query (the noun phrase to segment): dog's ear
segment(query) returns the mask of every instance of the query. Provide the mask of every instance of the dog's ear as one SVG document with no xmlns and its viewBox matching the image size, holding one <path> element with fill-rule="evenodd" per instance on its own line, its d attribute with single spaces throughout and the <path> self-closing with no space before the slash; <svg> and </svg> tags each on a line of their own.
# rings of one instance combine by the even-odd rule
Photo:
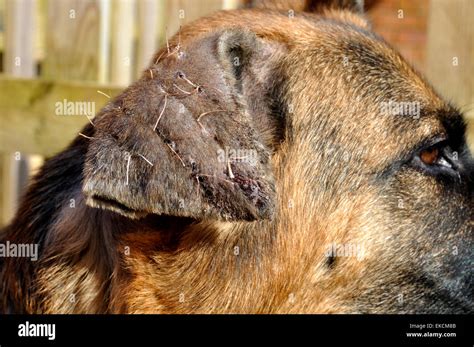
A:
<svg viewBox="0 0 474 347">
<path fill-rule="evenodd" d="M 364 11 L 364 0 L 247 0 L 246 3 L 248 7 L 257 7 L 271 9 L 300 11 L 305 12 L 320 12 L 326 9 L 345 9 L 361 13 Z M 374 1 L 369 0 L 370 3 Z"/>
<path fill-rule="evenodd" d="M 139 218 L 149 213 L 197 218 L 221 218 L 231 220 L 253 220 L 271 217 L 274 209 L 275 188 L 270 161 L 270 152 L 262 140 L 246 104 L 243 79 L 249 72 L 253 57 L 259 49 L 259 42 L 253 33 L 236 29 L 230 29 L 194 40 L 190 43 L 166 48 L 157 54 L 157 59 L 141 78 L 103 109 L 94 121 L 94 133 L 90 141 L 83 174 L 83 192 L 89 206 L 109 209 L 132 218 Z"/>
</svg>

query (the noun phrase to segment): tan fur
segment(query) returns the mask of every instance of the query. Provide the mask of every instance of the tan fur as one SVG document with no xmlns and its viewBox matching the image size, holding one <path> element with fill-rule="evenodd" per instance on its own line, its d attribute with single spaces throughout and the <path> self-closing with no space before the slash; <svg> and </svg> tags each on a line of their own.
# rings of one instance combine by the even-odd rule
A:
<svg viewBox="0 0 474 347">
<path fill-rule="evenodd" d="M 19 296 L 29 303 L 20 307 L 29 312 L 186 313 L 273 313 L 436 312 L 467 312 L 473 308 L 465 293 L 467 286 L 456 284 L 447 295 L 442 280 L 470 276 L 464 262 L 470 259 L 469 246 L 472 241 L 472 199 L 468 192 L 470 170 L 455 183 L 446 183 L 410 167 L 405 160 L 424 141 L 436 135 L 451 136 L 447 123 L 459 121 L 460 115 L 438 95 L 403 58 L 372 32 L 366 20 L 352 11 L 317 5 L 317 14 L 297 12 L 292 19 L 278 1 L 275 9 L 222 11 L 185 26 L 169 43 L 172 52 L 163 46 L 141 78 L 99 116 L 96 130 L 88 126 L 86 133 L 102 140 L 119 126 L 133 124 L 104 145 L 78 138 L 71 148 L 82 148 L 85 185 L 76 193 L 79 211 L 61 207 L 58 219 L 52 221 L 36 278 L 28 267 L 24 281 L 5 270 L 5 288 L 25 287 L 24 283 L 35 285 L 35 289 Z M 217 81 L 222 99 L 228 91 L 242 89 L 242 95 L 229 98 L 233 116 L 214 115 L 203 119 L 204 128 L 217 124 L 232 128 L 232 119 L 242 121 L 252 132 L 247 139 L 238 126 L 227 136 L 240 136 L 258 150 L 261 165 L 252 177 L 261 184 L 260 198 L 270 201 L 264 210 L 241 195 L 227 195 L 228 182 L 218 185 L 228 211 L 219 211 L 220 196 L 209 202 L 200 192 L 200 182 L 189 175 L 187 158 L 168 151 L 150 129 L 163 106 L 163 98 L 150 105 L 148 101 L 164 87 L 153 80 L 164 74 L 172 75 L 179 66 L 178 47 L 188 54 L 199 53 L 216 38 L 221 45 L 217 52 L 224 74 L 201 75 L 194 64 L 190 69 L 190 78 L 205 86 L 206 81 Z M 147 155 L 157 155 L 153 169 L 142 162 L 131 179 L 157 182 L 159 190 L 146 190 L 140 185 L 133 194 L 121 185 L 121 166 L 110 153 L 128 142 L 120 136 L 138 138 L 132 145 Z M 422 113 L 420 119 L 381 115 L 380 105 L 387 100 L 420 102 Z M 229 37 L 239 41 L 245 68 L 240 79 L 234 79 L 228 53 Z M 327 247 L 332 244 L 355 244 L 364 248 L 364 257 L 327 257 Z M 170 95 L 169 108 L 157 129 L 173 131 L 177 99 Z M 178 209 L 168 196 L 184 194 L 195 204 L 192 209 Z M 189 133 L 171 135 L 201 139 L 200 127 L 191 122 Z M 206 164 L 231 183 L 232 177 L 224 165 Z M 448 251 L 454 244 L 465 250 L 462 257 L 453 258 Z M 112 172 L 97 163 L 96 154 L 118 170 Z M 236 212 L 228 206 L 237 201 L 248 204 Z M 96 201 L 96 194 L 105 194 L 112 202 Z M 313 2 L 301 2 L 296 9 L 307 10 Z M 14 226 L 29 212 L 26 203 Z M 191 103 L 197 116 L 203 112 L 199 103 Z M 202 149 L 204 159 L 213 159 L 208 147 Z M 9 233 L 12 239 L 22 234 L 18 227 Z M 159 165 L 163 165 L 168 176 L 162 178 Z M 76 302 L 67 301 L 73 295 Z"/>
<path fill-rule="evenodd" d="M 375 200 L 369 187 L 358 187 L 365 192 L 362 196 L 348 194 L 339 196 L 335 199 L 329 196 L 310 197 L 302 192 L 312 190 L 302 182 L 287 178 L 310 175 L 305 154 L 312 152 L 304 138 L 295 135 L 295 141 L 288 148 L 285 143 L 273 158 L 273 167 L 278 168 L 276 179 L 278 186 L 278 219 L 274 222 L 244 223 L 232 224 L 229 231 L 223 232 L 222 226 L 204 223 L 197 224 L 186 231 L 186 237 L 175 252 L 146 252 L 140 245 L 140 236 L 135 240 L 128 238 L 122 241 L 134 250 L 130 257 L 124 257 L 134 278 L 131 285 L 124 289 L 128 307 L 131 312 L 178 312 L 238 312 L 242 313 L 311 312 L 330 313 L 353 312 L 347 304 L 369 284 L 363 279 L 366 272 L 370 273 L 370 262 L 360 262 L 356 259 L 347 259 L 336 273 L 328 271 L 324 264 L 324 245 L 331 242 L 342 243 L 356 240 L 368 247 L 366 256 L 372 259 L 379 255 L 375 249 L 385 236 L 374 238 L 369 221 L 372 217 L 370 211 Z M 428 118 L 409 136 L 391 128 L 390 119 L 367 123 L 363 130 L 358 115 L 366 118 L 377 113 L 376 102 L 357 105 L 346 104 L 347 96 L 358 91 L 343 79 L 344 73 L 310 76 L 312 65 L 317 64 L 305 50 L 326 50 L 324 57 L 338 56 L 332 45 L 333 37 L 353 35 L 356 40 L 365 41 L 369 46 L 392 62 L 403 80 L 411 84 L 402 87 L 415 91 L 422 102 L 434 108 L 445 107 L 443 103 L 427 84 L 395 53 L 355 32 L 351 33 L 328 26 L 315 26 L 305 19 L 289 19 L 274 13 L 255 11 L 226 12 L 201 20 L 182 30 L 181 40 L 195 39 L 197 33 L 238 21 L 242 25 L 266 40 L 275 40 L 289 48 L 291 52 L 285 59 L 293 66 L 293 80 L 290 76 L 291 101 L 294 107 L 293 126 L 305 125 L 316 111 L 311 109 L 311 104 L 321 109 L 326 99 L 333 107 L 335 102 L 342 118 L 334 121 L 344 125 L 339 134 L 341 142 L 346 137 L 356 141 L 373 143 L 369 150 L 360 157 L 369 168 L 381 168 L 400 152 L 400 136 L 408 148 L 428 135 L 442 129 L 436 118 Z M 337 20 L 357 25 L 364 24 L 361 19 L 348 12 L 334 11 L 327 15 Z M 234 246 L 240 246 L 241 256 L 232 254 Z M 334 100 L 331 94 L 334 87 L 341 98 Z M 325 90 L 317 89 L 319 85 L 333 86 Z M 293 200 L 294 207 L 288 208 L 289 199 Z M 150 292 L 150 287 L 157 291 L 154 296 Z M 332 68 L 338 68 L 336 63 L 331 63 Z M 308 206 L 319 206 L 312 211 Z M 334 211 L 325 215 L 322 211 Z M 363 106 L 366 110 L 356 109 Z"/>
</svg>

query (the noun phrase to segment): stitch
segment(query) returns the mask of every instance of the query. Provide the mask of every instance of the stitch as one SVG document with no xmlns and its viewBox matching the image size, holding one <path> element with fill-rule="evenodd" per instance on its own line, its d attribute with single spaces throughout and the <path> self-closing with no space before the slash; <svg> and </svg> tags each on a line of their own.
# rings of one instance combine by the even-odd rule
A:
<svg viewBox="0 0 474 347">
<path fill-rule="evenodd" d="M 138 156 L 139 156 L 145 160 L 150 166 L 153 166 L 153 162 L 152 164 L 151 161 L 149 161 L 146 157 L 141 154 L 138 154 Z"/>
<path fill-rule="evenodd" d="M 184 90 L 180 88 L 180 87 L 173 83 L 173 86 L 177 89 L 183 93 L 188 94 L 186 95 L 190 95 L 193 93 Z"/>
<path fill-rule="evenodd" d="M 96 91 L 100 94 L 101 94 L 110 99 L 111 97 L 107 94 L 99 90 Z"/>
<path fill-rule="evenodd" d="M 84 134 L 79 132 L 78 135 L 82 137 L 86 138 L 90 140 L 94 139 L 94 137 L 87 136 Z"/>
<path fill-rule="evenodd" d="M 160 120 L 163 115 L 167 105 L 167 95 L 169 94 L 165 94 L 164 99 L 164 105 L 161 112 L 160 113 L 160 114 L 153 128 L 154 131 L 156 131 L 156 129 Z"/>
<path fill-rule="evenodd" d="M 157 65 L 160 61 L 160 60 L 164 54 L 166 52 L 163 51 L 158 57 L 155 61 L 155 63 L 153 64 Z"/>
<path fill-rule="evenodd" d="M 180 161 L 182 163 L 183 167 L 186 167 L 186 165 L 182 159 L 179 155 L 173 148 L 169 143 L 165 142 L 166 144 L 170 149 L 176 156 Z"/>
<path fill-rule="evenodd" d="M 94 123 L 92 121 L 89 116 L 85 115 L 91 125 L 95 127 Z"/>
<path fill-rule="evenodd" d="M 165 29 L 165 34 L 166 44 L 168 56 L 170 53 L 170 48 L 168 39 L 167 30 L 167 26 Z"/>
<path fill-rule="evenodd" d="M 129 172 L 131 159 L 131 155 L 129 152 L 127 155 L 126 173 L 126 181 L 125 185 L 129 186 Z"/>
<path fill-rule="evenodd" d="M 206 130 L 200 121 L 202 117 L 207 115 L 209 114 L 221 112 L 230 112 L 227 110 L 216 110 L 212 111 L 208 111 L 200 114 L 196 119 L 197 122 L 203 130 Z"/>
</svg>

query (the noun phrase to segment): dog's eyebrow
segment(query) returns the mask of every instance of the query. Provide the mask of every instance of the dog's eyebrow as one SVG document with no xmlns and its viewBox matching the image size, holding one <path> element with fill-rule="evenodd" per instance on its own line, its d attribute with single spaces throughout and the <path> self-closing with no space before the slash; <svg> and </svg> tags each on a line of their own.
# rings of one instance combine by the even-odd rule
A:
<svg viewBox="0 0 474 347">
<path fill-rule="evenodd" d="M 422 139 L 399 154 L 397 158 L 376 174 L 377 179 L 384 179 L 399 169 L 408 162 L 409 162 L 413 154 L 425 147 L 431 146 L 438 142 L 445 140 L 448 142 L 452 149 L 458 150 L 466 144 L 465 136 L 467 125 L 460 111 L 450 105 L 449 107 L 435 110 L 435 111 L 429 113 L 436 115 L 442 125 L 443 131 L 438 131 L 423 139 Z"/>
<path fill-rule="evenodd" d="M 395 159 L 383 168 L 377 172 L 374 172 L 375 176 L 375 182 L 383 181 L 394 173 L 398 171 L 405 165 L 409 163 L 414 154 L 421 150 L 423 148 L 428 147 L 446 139 L 446 135 L 441 132 L 436 132 L 432 136 L 423 139 L 414 145 L 399 153 Z"/>
<path fill-rule="evenodd" d="M 398 155 L 399 158 L 403 158 L 424 147 L 426 147 L 443 140 L 447 140 L 452 148 L 462 147 L 465 143 L 466 124 L 460 112 L 455 108 L 451 106 L 429 110 L 426 109 L 422 110 L 419 120 L 417 120 L 418 124 L 428 126 L 430 129 L 429 133 L 420 134 L 418 140 L 412 143 L 409 148 L 406 149 Z M 426 123 L 422 123 L 424 119 Z"/>
<path fill-rule="evenodd" d="M 460 111 L 453 107 L 449 107 L 448 109 L 444 109 L 438 110 L 437 114 L 439 115 L 441 122 L 447 133 L 450 144 L 454 149 L 458 149 L 464 145 L 466 141 L 465 137 L 466 135 L 467 125 Z"/>
</svg>

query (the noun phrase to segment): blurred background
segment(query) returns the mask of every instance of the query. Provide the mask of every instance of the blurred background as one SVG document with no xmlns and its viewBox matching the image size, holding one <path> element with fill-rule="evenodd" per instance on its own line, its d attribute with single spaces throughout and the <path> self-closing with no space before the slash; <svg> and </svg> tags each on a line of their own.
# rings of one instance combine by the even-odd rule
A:
<svg viewBox="0 0 474 347">
<path fill-rule="evenodd" d="M 69 102 L 86 102 L 93 105 L 96 112 L 125 87 L 136 79 L 150 61 L 154 52 L 184 24 L 220 9 L 231 9 L 243 7 L 245 0 L 0 0 L 0 227 L 8 222 L 14 214 L 29 177 L 40 167 L 44 159 L 55 154 L 65 147 L 88 121 L 87 115 L 58 112 L 58 103 L 65 106 Z M 474 150 L 474 24 L 474 0 L 366 0 L 370 8 L 367 13 L 376 31 L 401 52 L 404 57 L 423 73 L 443 96 L 464 111 L 469 123 L 469 144 Z"/>
</svg>

